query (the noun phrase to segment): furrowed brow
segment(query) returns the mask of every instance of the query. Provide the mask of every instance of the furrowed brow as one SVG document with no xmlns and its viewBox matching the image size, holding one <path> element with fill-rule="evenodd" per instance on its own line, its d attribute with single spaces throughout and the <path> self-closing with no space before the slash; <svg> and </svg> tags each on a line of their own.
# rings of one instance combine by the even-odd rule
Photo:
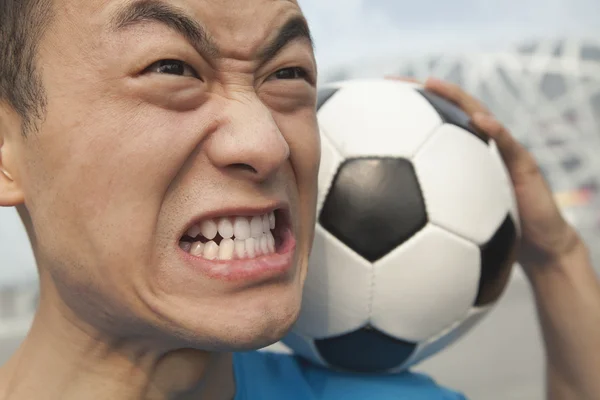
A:
<svg viewBox="0 0 600 400">
<path fill-rule="evenodd" d="M 164 25 L 175 31 L 187 39 L 196 49 L 201 54 L 213 57 L 218 57 L 218 48 L 210 38 L 203 26 L 180 10 L 160 0 L 144 0 L 131 3 L 120 8 L 116 11 L 112 19 L 112 23 L 114 30 L 118 31 L 134 25 L 146 22 L 156 22 Z"/>
<path fill-rule="evenodd" d="M 289 44 L 294 41 L 299 39 L 306 40 L 310 45 L 312 50 L 314 51 L 314 43 L 306 20 L 301 16 L 296 16 L 288 20 L 279 31 L 274 40 L 266 46 L 259 56 L 260 63 L 265 64 L 274 58 Z"/>
</svg>

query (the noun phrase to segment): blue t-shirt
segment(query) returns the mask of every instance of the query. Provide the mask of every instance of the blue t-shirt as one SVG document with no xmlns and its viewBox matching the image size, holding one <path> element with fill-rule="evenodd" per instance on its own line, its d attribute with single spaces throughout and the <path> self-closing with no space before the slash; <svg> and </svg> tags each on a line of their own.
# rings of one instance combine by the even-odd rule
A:
<svg viewBox="0 0 600 400">
<path fill-rule="evenodd" d="M 234 368 L 237 392 L 235 400 L 465 400 L 464 396 L 440 387 L 432 380 L 426 376 L 410 372 L 394 375 L 359 375 L 348 373 L 342 373 L 326 369 L 289 355 L 260 352 L 234 353 Z"/>
</svg>

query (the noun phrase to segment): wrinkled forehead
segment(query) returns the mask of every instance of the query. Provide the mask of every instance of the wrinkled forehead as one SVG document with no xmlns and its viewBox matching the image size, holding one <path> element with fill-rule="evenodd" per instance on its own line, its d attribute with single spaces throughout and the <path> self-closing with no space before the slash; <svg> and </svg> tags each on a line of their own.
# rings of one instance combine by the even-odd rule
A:
<svg viewBox="0 0 600 400">
<path fill-rule="evenodd" d="M 110 29 L 115 20 L 144 8 L 154 13 L 161 9 L 175 10 L 199 24 L 208 37 L 225 53 L 244 51 L 250 53 L 260 47 L 290 18 L 297 16 L 303 18 L 301 10 L 296 0 L 54 0 L 55 8 L 58 19 L 71 29 L 79 26 L 91 34 Z"/>
</svg>

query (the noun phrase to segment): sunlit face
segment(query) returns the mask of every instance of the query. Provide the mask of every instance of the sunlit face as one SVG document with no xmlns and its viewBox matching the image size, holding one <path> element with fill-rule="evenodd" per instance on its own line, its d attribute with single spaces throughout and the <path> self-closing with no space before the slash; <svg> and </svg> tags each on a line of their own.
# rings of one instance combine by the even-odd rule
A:
<svg viewBox="0 0 600 400">
<path fill-rule="evenodd" d="M 315 108 L 316 65 L 300 9 L 294 0 L 195 0 L 145 1 L 55 0 L 56 18 L 41 41 L 39 61 L 48 98 L 47 114 L 38 131 L 18 146 L 19 173 L 28 210 L 32 217 L 43 281 L 56 286 L 63 301 L 82 321 L 114 336 L 137 335 L 142 340 L 163 337 L 179 338 L 187 345 L 215 349 L 238 349 L 262 346 L 277 340 L 293 323 L 298 313 L 314 224 L 319 145 Z"/>
</svg>

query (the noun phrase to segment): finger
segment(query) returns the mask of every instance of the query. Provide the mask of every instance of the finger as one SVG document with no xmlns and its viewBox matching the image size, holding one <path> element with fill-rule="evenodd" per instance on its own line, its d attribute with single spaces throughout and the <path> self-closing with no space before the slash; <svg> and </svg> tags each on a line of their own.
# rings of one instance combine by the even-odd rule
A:
<svg viewBox="0 0 600 400">
<path fill-rule="evenodd" d="M 472 119 L 475 126 L 483 131 L 494 140 L 501 155 L 513 179 L 517 179 L 523 176 L 529 176 L 537 174 L 541 175 L 538 164 L 531 154 L 510 134 L 508 130 L 491 115 L 482 112 L 478 112 L 473 115 Z"/>
<path fill-rule="evenodd" d="M 413 77 L 392 76 L 391 76 L 385 76 L 384 78 L 387 80 L 391 80 L 405 82 L 410 83 L 421 84 L 423 83 L 419 80 Z"/>
<path fill-rule="evenodd" d="M 425 84 L 425 88 L 453 102 L 463 109 L 468 115 L 472 116 L 476 113 L 480 112 L 481 113 L 490 114 L 489 110 L 480 102 L 472 96 L 466 93 L 460 86 L 434 78 L 429 78 Z"/>
</svg>

